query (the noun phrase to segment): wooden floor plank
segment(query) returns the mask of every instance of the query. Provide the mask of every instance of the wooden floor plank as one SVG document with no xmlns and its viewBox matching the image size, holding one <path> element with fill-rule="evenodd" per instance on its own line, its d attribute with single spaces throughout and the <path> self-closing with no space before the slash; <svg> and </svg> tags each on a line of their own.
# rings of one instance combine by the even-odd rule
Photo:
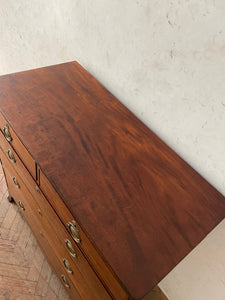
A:
<svg viewBox="0 0 225 300">
<path fill-rule="evenodd" d="M 45 299 L 42 297 L 37 296 L 33 295 L 24 295 L 26 294 L 21 295 L 20 293 L 16 292 L 5 292 L 4 295 L 0 296 L 0 300 L 53 300 L 49 298 L 50 299 Z"/>
<path fill-rule="evenodd" d="M 12 225 L 9 232 L 8 239 L 15 240 L 17 240 L 19 236 L 23 229 L 23 228 L 26 224 L 24 219 L 21 214 L 20 214 L 17 209 L 17 213 Z"/>
<path fill-rule="evenodd" d="M 59 291 L 58 298 L 61 299 L 66 300 L 70 300 L 70 298 L 66 292 L 63 286 L 61 286 Z"/>
<path fill-rule="evenodd" d="M 11 240 L 9 239 L 8 238 L 10 230 L 9 229 L 1 228 L 0 229 L 0 239 L 5 239 L 3 240 L 7 239 L 5 240 Z"/>
<path fill-rule="evenodd" d="M 51 277 L 49 283 L 49 285 L 52 291 L 57 295 L 58 295 L 61 287 L 61 284 L 59 284 L 59 280 L 55 274 L 56 273 L 52 272 Z"/>
<path fill-rule="evenodd" d="M 36 286 L 36 282 L 25 280 L 17 278 L 10 277 L 6 276 L 2 276 L 2 280 L 0 282 L 0 294 L 3 294 L 4 291 L 9 291 L 9 292 L 13 290 L 13 291 L 21 294 L 25 294 L 34 295 Z"/>
<path fill-rule="evenodd" d="M 1 227 L 6 229 L 10 229 L 13 223 L 16 216 L 17 212 L 13 206 L 14 205 L 11 205 L 8 210 L 3 221 L 1 225 Z"/>
<path fill-rule="evenodd" d="M 24 259 L 24 257 L 22 253 L 18 252 L 16 254 L 15 249 L 13 252 L 9 253 L 4 249 L 0 250 L 0 264 L 2 263 L 6 263 L 10 265 L 27 266 L 28 264 Z"/>
<path fill-rule="evenodd" d="M 3 195 L 6 191 L 7 189 L 6 181 L 4 179 L 4 175 L 3 177 L 1 173 L 0 186 L 0 191 Z"/>
<path fill-rule="evenodd" d="M 43 263 L 39 279 L 36 287 L 35 294 L 41 296 L 46 296 L 47 292 L 48 292 L 49 280 L 50 280 L 52 271 L 46 260 Z"/>
<path fill-rule="evenodd" d="M 0 263 L 0 275 L 2 276 L 6 276 L 14 278 L 27 279 L 27 276 L 29 271 L 29 267 L 25 267 L 13 265 L 6 264 L 4 263 Z"/>
<path fill-rule="evenodd" d="M 9 250 L 10 252 L 14 251 L 15 247 L 15 244 L 17 244 L 13 241 L 6 240 L 0 239 L 0 249 L 3 250 L 1 249 L 5 250 L 4 249 L 8 252 Z"/>
<path fill-rule="evenodd" d="M 44 260 L 44 257 L 39 247 L 37 247 L 35 252 L 33 254 L 33 259 L 31 267 L 30 265 L 30 270 L 28 276 L 29 279 L 31 280 L 38 281 Z"/>
<path fill-rule="evenodd" d="M 4 219 L 7 212 L 8 211 L 10 206 L 7 199 L 7 194 L 6 192 L 3 196 L 2 194 L 2 201 L 0 203 L 1 208 L 0 213 L 0 218 L 2 218 L 4 222 Z"/>
</svg>

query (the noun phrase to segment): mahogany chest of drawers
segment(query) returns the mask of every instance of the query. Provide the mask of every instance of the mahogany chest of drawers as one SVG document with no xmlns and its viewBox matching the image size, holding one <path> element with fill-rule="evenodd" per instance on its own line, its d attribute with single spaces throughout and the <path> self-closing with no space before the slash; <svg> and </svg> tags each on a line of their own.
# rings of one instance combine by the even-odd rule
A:
<svg viewBox="0 0 225 300">
<path fill-rule="evenodd" d="M 55 272 L 60 277 L 72 299 L 114 299 L 118 300 L 135 299 L 151 299 L 151 291 L 165 275 L 193 249 L 225 216 L 225 198 L 208 183 L 126 108 L 92 76 L 76 62 L 72 62 L 4 76 L 0 76 L 0 155 L 10 195 L 16 202 L 38 241 L 42 250 Z"/>
</svg>

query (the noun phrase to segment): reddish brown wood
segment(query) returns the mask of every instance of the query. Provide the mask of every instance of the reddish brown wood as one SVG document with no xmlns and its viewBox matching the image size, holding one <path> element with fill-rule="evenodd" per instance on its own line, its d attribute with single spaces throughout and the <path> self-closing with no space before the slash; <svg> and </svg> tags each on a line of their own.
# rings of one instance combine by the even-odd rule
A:
<svg viewBox="0 0 225 300">
<path fill-rule="evenodd" d="M 225 198 L 208 183 L 126 108 L 94 78 L 76 62 L 64 64 L 0 77 L 0 107 L 25 145 L 29 148 L 32 155 L 39 164 L 42 171 L 50 181 L 92 242 L 113 270 L 132 298 L 139 299 L 145 295 L 225 217 Z"/>
<path fill-rule="evenodd" d="M 6 140 L 6 147 L 8 147 L 7 144 L 9 144 L 16 150 L 18 154 L 21 158 L 24 163 L 25 163 L 26 167 L 29 171 L 34 179 L 36 179 L 36 167 L 34 159 L 32 157 L 29 152 L 26 148 L 21 142 L 20 140 L 15 133 L 15 132 L 8 122 L 7 122 L 6 121 L 3 115 L 0 112 L 0 127 L 2 131 L 4 127 L 6 124 L 9 126 L 9 130 L 12 138 L 12 141 L 9 143 Z M 8 149 L 5 149 L 6 153 Z"/>
<path fill-rule="evenodd" d="M 36 183 L 29 173 L 24 165 L 17 154 L 12 147 L 6 140 L 1 131 L 0 133 L 0 142 L 1 148 L 6 157 L 6 158 L 9 162 L 9 163 L 22 178 L 23 176 L 23 180 L 27 183 L 30 183 L 35 189 Z M 8 155 L 8 150 L 10 150 L 13 155 L 13 156 L 15 159 L 14 161 L 10 160 L 9 156 Z"/>
</svg>

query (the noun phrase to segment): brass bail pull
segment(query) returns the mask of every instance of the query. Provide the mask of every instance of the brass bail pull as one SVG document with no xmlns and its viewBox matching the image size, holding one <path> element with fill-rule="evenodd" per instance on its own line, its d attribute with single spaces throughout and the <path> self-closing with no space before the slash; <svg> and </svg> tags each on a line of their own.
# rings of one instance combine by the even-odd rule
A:
<svg viewBox="0 0 225 300">
<path fill-rule="evenodd" d="M 76 257 L 77 255 L 75 250 L 70 240 L 66 239 L 65 241 L 66 247 L 69 252 L 71 256 Z"/>
<path fill-rule="evenodd" d="M 74 220 L 71 222 L 70 222 L 67 224 L 68 226 L 69 231 L 72 237 L 76 243 L 80 243 L 81 241 L 80 235 L 79 234 L 79 230 L 78 226 Z"/>
<path fill-rule="evenodd" d="M 8 124 L 6 122 L 6 124 L 3 129 L 4 137 L 5 135 L 6 140 L 10 142 L 11 140 L 12 142 L 12 137 L 10 133 Z"/>
<path fill-rule="evenodd" d="M 24 212 L 25 208 L 22 202 L 19 200 L 18 203 L 20 207 Z"/>
<path fill-rule="evenodd" d="M 73 271 L 67 259 L 65 258 L 63 258 L 63 263 L 68 273 L 72 274 L 73 272 Z"/>
<path fill-rule="evenodd" d="M 70 288 L 70 287 L 69 283 L 64 274 L 62 274 L 61 277 L 63 282 L 65 286 L 65 287 Z"/>
<path fill-rule="evenodd" d="M 10 149 L 8 149 L 7 154 L 8 152 L 8 156 L 11 162 L 16 163 L 16 160 L 14 155 Z"/>
<path fill-rule="evenodd" d="M 19 190 L 20 188 L 20 186 L 17 179 L 15 178 L 17 177 L 13 177 L 13 181 L 15 185 Z"/>
</svg>

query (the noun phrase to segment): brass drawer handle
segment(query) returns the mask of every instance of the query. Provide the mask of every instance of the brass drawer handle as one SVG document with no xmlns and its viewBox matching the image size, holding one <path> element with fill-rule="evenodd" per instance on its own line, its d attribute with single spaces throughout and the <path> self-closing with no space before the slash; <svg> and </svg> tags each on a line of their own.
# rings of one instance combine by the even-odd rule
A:
<svg viewBox="0 0 225 300">
<path fill-rule="evenodd" d="M 7 154 L 8 152 L 8 156 L 11 161 L 11 162 L 16 163 L 16 160 L 14 155 L 10 149 L 8 149 Z"/>
<path fill-rule="evenodd" d="M 69 231 L 71 235 L 75 242 L 80 243 L 81 241 L 80 235 L 79 234 L 79 230 L 78 226 L 74 220 L 71 222 L 70 222 L 67 224 L 68 226 Z"/>
<path fill-rule="evenodd" d="M 61 277 L 63 282 L 65 286 L 65 287 L 70 288 L 70 287 L 69 283 L 64 274 L 62 274 Z"/>
<path fill-rule="evenodd" d="M 16 178 L 17 177 L 13 177 L 13 181 L 17 188 L 20 189 L 20 186 Z"/>
<path fill-rule="evenodd" d="M 71 242 L 69 241 L 71 240 L 66 239 L 65 241 L 66 247 L 69 252 L 71 256 L 76 257 L 77 255 L 73 246 Z"/>
<path fill-rule="evenodd" d="M 8 124 L 6 122 L 6 124 L 3 129 L 4 137 L 5 135 L 6 140 L 10 142 L 11 140 L 12 142 L 12 138 L 10 133 Z"/>
<path fill-rule="evenodd" d="M 22 202 L 19 200 L 18 203 L 20 207 L 24 212 L 25 208 Z"/>
<path fill-rule="evenodd" d="M 72 268 L 71 268 L 69 263 L 67 259 L 65 258 L 63 258 L 63 263 L 68 273 L 72 274 L 73 273 Z"/>
</svg>

